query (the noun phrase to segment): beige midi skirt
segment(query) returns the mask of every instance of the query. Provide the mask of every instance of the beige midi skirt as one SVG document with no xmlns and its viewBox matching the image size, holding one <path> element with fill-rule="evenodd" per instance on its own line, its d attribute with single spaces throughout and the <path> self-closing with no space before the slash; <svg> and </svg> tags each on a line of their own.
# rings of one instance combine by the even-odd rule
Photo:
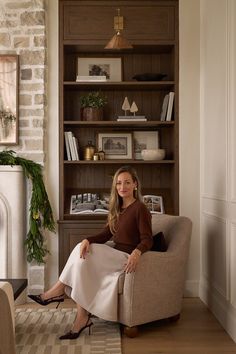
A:
<svg viewBox="0 0 236 354">
<path fill-rule="evenodd" d="M 79 304 L 89 312 L 105 320 L 114 321 L 118 321 L 118 282 L 120 274 L 124 272 L 124 266 L 128 258 L 129 254 L 115 249 L 105 244 L 91 244 L 86 259 L 80 258 L 80 243 L 72 251 L 64 268 L 59 278 L 60 281 L 66 285 L 65 291 L 68 296 L 72 298 L 75 302 Z"/>
</svg>

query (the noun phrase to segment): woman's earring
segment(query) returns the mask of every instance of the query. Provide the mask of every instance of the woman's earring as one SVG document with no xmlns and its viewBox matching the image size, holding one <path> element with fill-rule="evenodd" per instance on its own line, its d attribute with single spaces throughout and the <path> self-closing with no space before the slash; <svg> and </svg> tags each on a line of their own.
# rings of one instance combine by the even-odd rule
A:
<svg viewBox="0 0 236 354">
<path fill-rule="evenodd" d="M 134 190 L 137 191 L 137 187 L 135 187 Z"/>
</svg>

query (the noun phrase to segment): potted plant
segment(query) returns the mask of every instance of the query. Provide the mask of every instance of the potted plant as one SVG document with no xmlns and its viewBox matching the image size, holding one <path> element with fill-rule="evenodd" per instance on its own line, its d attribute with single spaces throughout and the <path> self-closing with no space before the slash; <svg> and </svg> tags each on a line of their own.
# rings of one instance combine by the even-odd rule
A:
<svg viewBox="0 0 236 354">
<path fill-rule="evenodd" d="M 32 190 L 29 213 L 29 230 L 25 240 L 25 244 L 27 251 L 27 261 L 31 263 L 34 259 L 38 264 L 45 263 L 44 258 L 49 251 L 47 249 L 44 244 L 44 238 L 41 230 L 46 229 L 55 232 L 55 225 L 52 210 L 44 184 L 42 173 L 42 166 L 34 161 L 17 156 L 13 150 L 5 150 L 0 152 L 0 165 L 8 165 L 12 166 L 19 165 L 22 167 L 24 174 L 32 183 Z"/>
<path fill-rule="evenodd" d="M 105 96 L 104 96 L 99 92 L 90 92 L 86 95 L 84 95 L 80 97 L 80 101 L 82 112 L 82 118 L 83 120 L 92 121 L 98 121 L 103 119 L 103 108 L 107 102 L 107 100 Z"/>
</svg>

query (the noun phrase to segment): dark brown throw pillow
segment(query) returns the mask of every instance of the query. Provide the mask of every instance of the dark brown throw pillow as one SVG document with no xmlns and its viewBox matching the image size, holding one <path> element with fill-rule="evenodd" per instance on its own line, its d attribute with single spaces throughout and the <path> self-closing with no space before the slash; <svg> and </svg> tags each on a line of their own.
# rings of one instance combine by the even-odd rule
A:
<svg viewBox="0 0 236 354">
<path fill-rule="evenodd" d="M 165 239 L 163 232 L 160 232 L 153 236 L 153 245 L 151 249 L 151 251 L 164 252 L 166 252 L 167 248 L 166 242 Z"/>
</svg>

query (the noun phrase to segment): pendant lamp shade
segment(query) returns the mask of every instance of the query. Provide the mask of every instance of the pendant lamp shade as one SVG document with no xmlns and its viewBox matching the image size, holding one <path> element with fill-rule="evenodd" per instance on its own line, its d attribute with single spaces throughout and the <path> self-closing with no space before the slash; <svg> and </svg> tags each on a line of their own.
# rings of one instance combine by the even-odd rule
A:
<svg viewBox="0 0 236 354">
<path fill-rule="evenodd" d="M 119 30 L 111 39 L 107 44 L 105 47 L 105 49 L 132 49 L 133 47 L 123 36 L 120 32 Z"/>
</svg>

